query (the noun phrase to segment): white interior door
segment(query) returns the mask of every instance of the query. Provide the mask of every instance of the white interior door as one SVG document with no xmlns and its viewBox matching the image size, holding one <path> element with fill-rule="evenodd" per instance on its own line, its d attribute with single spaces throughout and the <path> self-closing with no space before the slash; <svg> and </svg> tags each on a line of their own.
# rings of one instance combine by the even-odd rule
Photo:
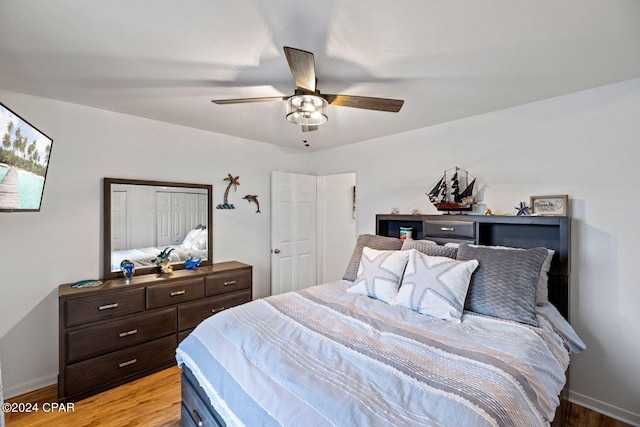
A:
<svg viewBox="0 0 640 427">
<path fill-rule="evenodd" d="M 316 190 L 316 176 L 297 174 L 282 172 L 273 172 L 272 176 L 271 255 L 271 294 L 275 295 L 289 291 L 302 289 L 316 284 L 317 209 Z"/>
</svg>

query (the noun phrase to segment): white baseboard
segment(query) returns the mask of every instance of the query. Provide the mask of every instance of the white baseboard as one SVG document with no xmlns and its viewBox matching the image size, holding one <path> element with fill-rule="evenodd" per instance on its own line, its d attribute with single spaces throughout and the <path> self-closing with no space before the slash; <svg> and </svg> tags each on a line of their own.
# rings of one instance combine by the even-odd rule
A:
<svg viewBox="0 0 640 427">
<path fill-rule="evenodd" d="M 53 374 L 38 378 L 27 382 L 12 386 L 3 388 L 3 397 L 6 401 L 14 397 L 56 384 L 58 380 L 58 376 L 56 372 L 55 374 Z"/>
<path fill-rule="evenodd" d="M 631 425 L 640 427 L 640 415 L 606 403 L 572 391 L 570 389 L 569 394 L 569 401 L 577 404 L 586 408 L 591 409 L 609 417 L 622 421 Z"/>
</svg>

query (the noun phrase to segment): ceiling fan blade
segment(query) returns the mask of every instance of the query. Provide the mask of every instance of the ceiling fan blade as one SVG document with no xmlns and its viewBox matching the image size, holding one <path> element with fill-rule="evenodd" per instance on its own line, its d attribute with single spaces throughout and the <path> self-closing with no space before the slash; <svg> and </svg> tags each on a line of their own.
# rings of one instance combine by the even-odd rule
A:
<svg viewBox="0 0 640 427">
<path fill-rule="evenodd" d="M 302 132 L 307 132 L 314 131 L 318 130 L 318 126 L 316 125 L 302 125 Z"/>
<path fill-rule="evenodd" d="M 246 103 L 259 102 L 267 102 L 281 100 L 286 100 L 290 97 L 284 97 L 281 96 L 277 97 L 270 97 L 250 98 L 234 99 L 216 100 L 212 100 L 212 102 L 219 105 L 230 104 Z"/>
<path fill-rule="evenodd" d="M 284 50 L 290 69 L 295 81 L 296 86 L 299 88 L 314 92 L 316 91 L 316 81 L 314 57 L 313 53 L 285 46 Z"/>
<path fill-rule="evenodd" d="M 361 96 L 340 95 L 320 94 L 320 96 L 326 99 L 331 105 L 381 111 L 392 112 L 399 112 L 404 102 L 403 100 L 390 99 L 386 98 L 365 97 Z"/>
</svg>

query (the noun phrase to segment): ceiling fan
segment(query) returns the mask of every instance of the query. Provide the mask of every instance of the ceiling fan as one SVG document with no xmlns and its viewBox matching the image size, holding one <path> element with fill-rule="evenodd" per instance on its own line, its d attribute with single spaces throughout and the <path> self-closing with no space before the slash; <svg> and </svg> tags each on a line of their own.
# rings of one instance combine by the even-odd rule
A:
<svg viewBox="0 0 640 427">
<path fill-rule="evenodd" d="M 227 104 L 276 101 L 283 100 L 287 102 L 287 112 L 286 117 L 289 122 L 301 125 L 303 132 L 314 131 L 318 129 L 318 125 L 325 123 L 328 119 L 327 112 L 327 104 L 331 105 L 389 112 L 399 112 L 405 101 L 393 99 L 357 96 L 334 94 L 322 94 L 317 88 L 314 55 L 310 52 L 285 46 L 284 51 L 297 88 L 293 96 L 285 96 L 216 100 L 212 100 L 213 103 L 222 105 Z"/>
</svg>

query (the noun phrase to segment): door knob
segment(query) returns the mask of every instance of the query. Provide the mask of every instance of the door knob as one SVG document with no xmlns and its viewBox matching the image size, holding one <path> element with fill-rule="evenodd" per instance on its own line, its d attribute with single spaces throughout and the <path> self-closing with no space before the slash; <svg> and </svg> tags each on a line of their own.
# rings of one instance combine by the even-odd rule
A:
<svg viewBox="0 0 640 427">
<path fill-rule="evenodd" d="M 279 254 L 280 252 L 280 250 L 279 249 L 275 249 L 273 252 L 276 254 Z"/>
</svg>

